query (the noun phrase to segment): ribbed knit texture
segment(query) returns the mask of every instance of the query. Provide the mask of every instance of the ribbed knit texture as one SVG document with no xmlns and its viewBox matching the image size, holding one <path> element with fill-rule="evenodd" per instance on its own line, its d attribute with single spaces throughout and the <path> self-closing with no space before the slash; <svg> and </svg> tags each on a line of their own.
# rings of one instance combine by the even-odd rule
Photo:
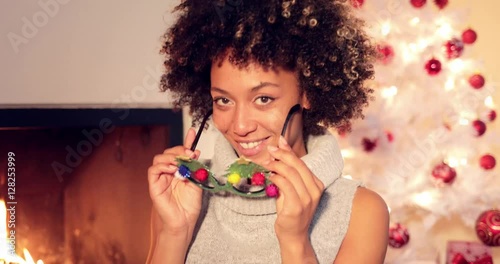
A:
<svg viewBox="0 0 500 264">
<path fill-rule="evenodd" d="M 189 251 L 186 263 L 281 263 L 279 245 L 274 230 L 274 223 L 276 219 L 276 211 L 275 198 L 245 198 L 234 195 L 222 195 L 205 193 L 204 208 L 198 224 L 196 233 Z M 308 154 L 301 158 L 315 175 L 325 184 L 326 188 L 319 204 L 310 229 L 311 242 L 320 263 L 332 263 L 336 256 L 346 233 L 350 219 L 352 202 L 356 190 L 360 183 L 342 178 L 343 161 L 335 138 L 330 134 L 319 136 L 311 136 L 308 140 L 307 146 Z M 231 146 L 221 135 L 216 141 L 212 169 L 218 175 L 222 175 L 227 166 L 236 160 L 237 156 Z"/>
</svg>

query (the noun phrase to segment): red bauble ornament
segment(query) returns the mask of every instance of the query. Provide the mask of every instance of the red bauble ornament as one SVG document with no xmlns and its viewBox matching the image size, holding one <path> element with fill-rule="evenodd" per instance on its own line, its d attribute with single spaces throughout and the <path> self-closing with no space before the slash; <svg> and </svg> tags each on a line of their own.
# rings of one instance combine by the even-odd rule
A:
<svg viewBox="0 0 500 264">
<path fill-rule="evenodd" d="M 392 132 L 388 131 L 384 132 L 386 133 L 387 139 L 389 142 L 393 142 L 394 138 L 394 136 Z"/>
<path fill-rule="evenodd" d="M 207 180 L 208 176 L 208 171 L 202 167 L 194 172 L 194 178 L 199 181 L 202 182 Z"/>
<path fill-rule="evenodd" d="M 476 233 L 479 238 L 485 245 L 490 246 L 500 246 L 500 210 L 489 210 L 484 212 L 480 215 L 476 221 Z"/>
<path fill-rule="evenodd" d="M 410 238 L 407 228 L 399 223 L 395 223 L 397 224 L 391 226 L 389 229 L 389 245 L 392 247 L 396 248 L 400 248 L 407 244 L 409 242 Z"/>
<path fill-rule="evenodd" d="M 279 195 L 279 191 L 277 186 L 275 184 L 271 184 L 267 186 L 265 190 L 267 196 L 270 197 L 277 197 Z"/>
<path fill-rule="evenodd" d="M 462 34 L 462 41 L 466 44 L 473 44 L 477 39 L 477 33 L 473 30 L 469 28 L 470 29 L 465 30 Z"/>
<path fill-rule="evenodd" d="M 265 183 L 265 177 L 264 173 L 260 172 L 257 172 L 252 175 L 251 180 L 252 185 L 264 185 Z"/>
<path fill-rule="evenodd" d="M 486 131 L 486 125 L 483 121 L 479 120 L 474 120 L 472 124 L 475 131 L 475 135 L 478 136 L 478 137 L 483 135 Z"/>
<path fill-rule="evenodd" d="M 394 51 L 391 45 L 386 44 L 384 45 L 377 45 L 377 49 L 381 57 L 380 59 L 383 64 L 387 64 L 391 62 L 394 56 Z"/>
<path fill-rule="evenodd" d="M 441 62 L 438 60 L 434 58 L 433 58 L 426 62 L 425 68 L 427 71 L 429 75 L 434 76 L 432 75 L 437 75 L 441 70 Z"/>
<path fill-rule="evenodd" d="M 351 3 L 353 7 L 357 8 L 361 8 L 364 3 L 364 0 L 351 0 Z"/>
<path fill-rule="evenodd" d="M 435 4 L 441 9 L 443 9 L 448 4 L 448 0 L 434 0 Z"/>
<path fill-rule="evenodd" d="M 377 144 L 377 139 L 372 140 L 366 137 L 362 139 L 362 142 L 363 148 L 366 152 L 370 152 L 372 151 L 376 148 Z"/>
<path fill-rule="evenodd" d="M 485 82 L 485 78 L 480 74 L 475 74 L 471 76 L 468 81 L 471 86 L 475 89 L 480 89 L 484 86 Z"/>
<path fill-rule="evenodd" d="M 490 110 L 488 113 L 488 120 L 491 122 L 495 120 L 497 116 L 496 111 L 494 110 Z"/>
<path fill-rule="evenodd" d="M 337 131 L 339 136 L 343 138 L 344 138 L 349 134 L 351 127 L 350 125 L 339 125 L 341 126 L 337 127 Z"/>
<path fill-rule="evenodd" d="M 451 131 L 452 130 L 452 126 L 448 123 L 444 122 L 446 123 L 443 124 L 446 129 L 446 130 Z"/>
<path fill-rule="evenodd" d="M 479 162 L 481 167 L 486 170 L 490 170 L 494 168 L 496 164 L 496 160 L 495 160 L 494 156 L 493 156 L 489 154 L 486 154 L 481 157 Z"/>
<path fill-rule="evenodd" d="M 446 163 L 442 162 L 441 164 L 436 165 L 432 171 L 432 176 L 436 179 L 445 183 L 450 184 L 455 180 L 456 176 L 456 171 Z"/>
<path fill-rule="evenodd" d="M 410 2 L 412 6 L 414 6 L 416 8 L 420 8 L 426 4 L 426 0 L 411 0 Z"/>
<path fill-rule="evenodd" d="M 460 57 L 462 54 L 464 49 L 464 45 L 462 41 L 457 38 L 453 38 L 445 43 L 443 46 L 444 51 L 446 56 L 448 59 L 452 59 Z"/>
</svg>

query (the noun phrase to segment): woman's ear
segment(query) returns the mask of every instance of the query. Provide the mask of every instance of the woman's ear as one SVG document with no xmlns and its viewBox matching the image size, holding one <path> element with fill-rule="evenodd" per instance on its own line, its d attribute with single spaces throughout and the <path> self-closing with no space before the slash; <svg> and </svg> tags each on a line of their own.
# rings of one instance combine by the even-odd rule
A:
<svg viewBox="0 0 500 264">
<path fill-rule="evenodd" d="M 306 94 L 307 93 L 303 93 L 301 97 L 302 97 L 301 100 L 301 104 L 302 108 L 307 110 L 311 108 L 311 106 Z"/>
</svg>

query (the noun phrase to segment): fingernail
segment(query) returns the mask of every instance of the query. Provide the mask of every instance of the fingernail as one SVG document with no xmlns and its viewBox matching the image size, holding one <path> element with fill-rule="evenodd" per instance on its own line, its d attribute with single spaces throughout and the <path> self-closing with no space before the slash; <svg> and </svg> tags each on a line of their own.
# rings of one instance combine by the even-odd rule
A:
<svg viewBox="0 0 500 264">
<path fill-rule="evenodd" d="M 268 165 L 271 161 L 272 160 L 267 160 L 262 163 L 264 165 Z"/>
<path fill-rule="evenodd" d="M 193 158 L 195 157 L 195 153 L 189 149 L 186 149 L 185 152 L 188 157 Z"/>
<path fill-rule="evenodd" d="M 177 166 L 173 165 L 169 165 L 168 168 L 170 170 L 177 170 Z"/>
<path fill-rule="evenodd" d="M 279 141 L 282 145 L 287 146 L 288 144 L 286 140 L 283 136 L 280 136 Z"/>
<path fill-rule="evenodd" d="M 267 147 L 269 151 L 274 152 L 278 150 L 278 148 L 274 146 L 268 145 Z"/>
</svg>

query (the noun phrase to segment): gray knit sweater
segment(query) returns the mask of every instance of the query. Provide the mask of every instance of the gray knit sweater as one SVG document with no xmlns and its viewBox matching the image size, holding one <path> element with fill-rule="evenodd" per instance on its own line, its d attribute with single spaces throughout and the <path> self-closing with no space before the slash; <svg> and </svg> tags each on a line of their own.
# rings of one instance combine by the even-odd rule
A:
<svg viewBox="0 0 500 264">
<path fill-rule="evenodd" d="M 192 244 L 188 253 L 186 263 L 280 263 L 280 249 L 274 230 L 274 224 L 276 217 L 275 199 L 269 198 L 245 198 L 234 195 L 216 195 L 206 193 L 202 212 Z M 342 178 L 343 161 L 335 138 L 330 134 L 320 136 L 310 137 L 307 144 L 308 154 L 301 158 L 316 176 L 323 181 L 326 187 L 317 210 L 310 229 L 310 240 L 320 263 L 333 263 L 346 233 L 350 218 L 352 201 L 356 190 L 360 183 Z M 231 146 L 221 135 L 216 141 L 212 169 L 218 175 L 222 175 L 226 167 L 238 159 Z"/>
</svg>

